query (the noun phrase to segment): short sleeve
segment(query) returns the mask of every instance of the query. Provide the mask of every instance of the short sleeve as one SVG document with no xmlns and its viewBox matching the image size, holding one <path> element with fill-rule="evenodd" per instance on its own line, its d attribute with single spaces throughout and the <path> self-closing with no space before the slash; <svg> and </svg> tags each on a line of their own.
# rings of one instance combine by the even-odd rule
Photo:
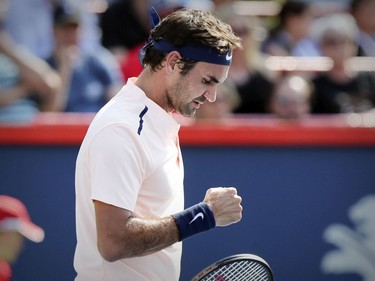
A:
<svg viewBox="0 0 375 281">
<path fill-rule="evenodd" d="M 125 126 L 116 125 L 112 125 L 103 129 L 97 133 L 90 144 L 89 151 L 89 168 L 91 179 L 91 199 L 96 200 L 132 211 L 134 211 L 138 195 L 145 173 L 145 169 L 144 164 L 145 154 L 139 141 L 138 136 Z"/>
</svg>

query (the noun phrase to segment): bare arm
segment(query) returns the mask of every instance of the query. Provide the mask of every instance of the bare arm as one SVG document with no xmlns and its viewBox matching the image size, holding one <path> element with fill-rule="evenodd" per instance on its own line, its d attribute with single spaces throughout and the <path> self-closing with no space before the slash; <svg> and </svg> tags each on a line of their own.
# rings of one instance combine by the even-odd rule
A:
<svg viewBox="0 0 375 281">
<path fill-rule="evenodd" d="M 172 216 L 158 219 L 146 219 L 133 217 L 131 212 L 99 201 L 94 201 L 95 206 L 96 220 L 98 239 L 98 248 L 103 258 L 108 261 L 114 261 L 125 258 L 148 255 L 165 248 L 173 244 L 178 241 L 178 230 L 175 222 Z"/>
<path fill-rule="evenodd" d="M 41 95 L 42 98 L 41 111 L 53 111 L 57 110 L 57 100 L 59 92 L 59 88 L 61 87 L 61 80 L 58 74 L 50 68 L 46 62 L 30 54 L 26 54 L 25 51 L 20 49 L 7 35 L 4 31 L 0 31 L 0 51 L 10 58 L 18 67 L 20 72 L 21 80 L 20 86 L 27 88 L 28 91 L 34 91 Z"/>
<path fill-rule="evenodd" d="M 104 259 L 108 261 L 114 261 L 125 258 L 148 255 L 163 249 L 179 241 L 179 230 L 173 216 L 162 218 L 150 219 L 133 217 L 131 212 L 99 201 L 94 201 L 96 218 L 98 242 L 98 249 Z M 237 195 L 237 190 L 234 188 L 210 188 L 207 192 L 204 200 L 212 209 L 216 222 L 216 226 L 226 226 L 241 220 L 242 214 L 241 197 Z"/>
<path fill-rule="evenodd" d="M 22 85 L 19 84 L 15 86 L 10 88 L 4 89 L 0 89 L 0 107 L 4 107 L 7 106 L 17 100 L 24 98 L 28 93 L 27 94 L 27 89 Z"/>
</svg>

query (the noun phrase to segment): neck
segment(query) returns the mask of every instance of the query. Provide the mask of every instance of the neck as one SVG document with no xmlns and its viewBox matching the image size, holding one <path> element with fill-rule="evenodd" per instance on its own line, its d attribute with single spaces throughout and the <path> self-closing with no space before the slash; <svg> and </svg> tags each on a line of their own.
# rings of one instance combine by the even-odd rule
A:
<svg viewBox="0 0 375 281">
<path fill-rule="evenodd" d="M 171 110 L 168 105 L 168 101 L 166 93 L 166 89 L 164 84 L 163 79 L 159 78 L 160 71 L 153 72 L 150 67 L 146 67 L 138 77 L 135 83 L 135 85 L 139 87 L 146 95 L 146 96 L 157 104 L 167 112 L 170 112 Z"/>
</svg>

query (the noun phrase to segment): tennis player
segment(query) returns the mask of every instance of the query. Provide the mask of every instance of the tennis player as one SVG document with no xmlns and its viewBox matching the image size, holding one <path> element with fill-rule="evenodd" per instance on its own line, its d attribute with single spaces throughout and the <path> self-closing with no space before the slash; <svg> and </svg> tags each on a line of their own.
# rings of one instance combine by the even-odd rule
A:
<svg viewBox="0 0 375 281">
<path fill-rule="evenodd" d="M 152 29 L 147 43 L 140 52 L 140 59 L 144 69 L 138 78 L 130 78 L 120 92 L 98 112 L 91 124 L 81 146 L 76 165 L 76 220 L 77 242 L 74 263 L 77 274 L 76 281 L 141 281 L 150 280 L 171 281 L 179 279 L 182 244 L 182 240 L 217 226 L 226 226 L 239 221 L 242 215 L 241 198 L 234 187 L 209 188 L 202 202 L 184 210 L 184 192 L 183 188 L 184 168 L 178 138 L 179 125 L 172 116 L 173 111 L 188 116 L 193 116 L 202 103 L 215 101 L 217 88 L 227 77 L 233 49 L 241 46 L 239 38 L 234 35 L 230 27 L 207 12 L 187 9 L 175 12 L 160 20 L 154 9 L 151 14 Z"/>
</svg>

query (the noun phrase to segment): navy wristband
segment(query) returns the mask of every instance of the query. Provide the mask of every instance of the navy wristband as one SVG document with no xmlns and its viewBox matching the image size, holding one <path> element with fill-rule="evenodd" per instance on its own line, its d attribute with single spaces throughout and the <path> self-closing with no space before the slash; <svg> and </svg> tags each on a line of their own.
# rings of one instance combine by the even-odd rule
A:
<svg viewBox="0 0 375 281">
<path fill-rule="evenodd" d="M 173 215 L 179 230 L 180 236 L 180 241 L 181 241 L 189 237 L 204 231 L 214 228 L 216 224 L 213 212 L 208 204 L 204 202 L 195 205 L 183 211 Z"/>
</svg>

